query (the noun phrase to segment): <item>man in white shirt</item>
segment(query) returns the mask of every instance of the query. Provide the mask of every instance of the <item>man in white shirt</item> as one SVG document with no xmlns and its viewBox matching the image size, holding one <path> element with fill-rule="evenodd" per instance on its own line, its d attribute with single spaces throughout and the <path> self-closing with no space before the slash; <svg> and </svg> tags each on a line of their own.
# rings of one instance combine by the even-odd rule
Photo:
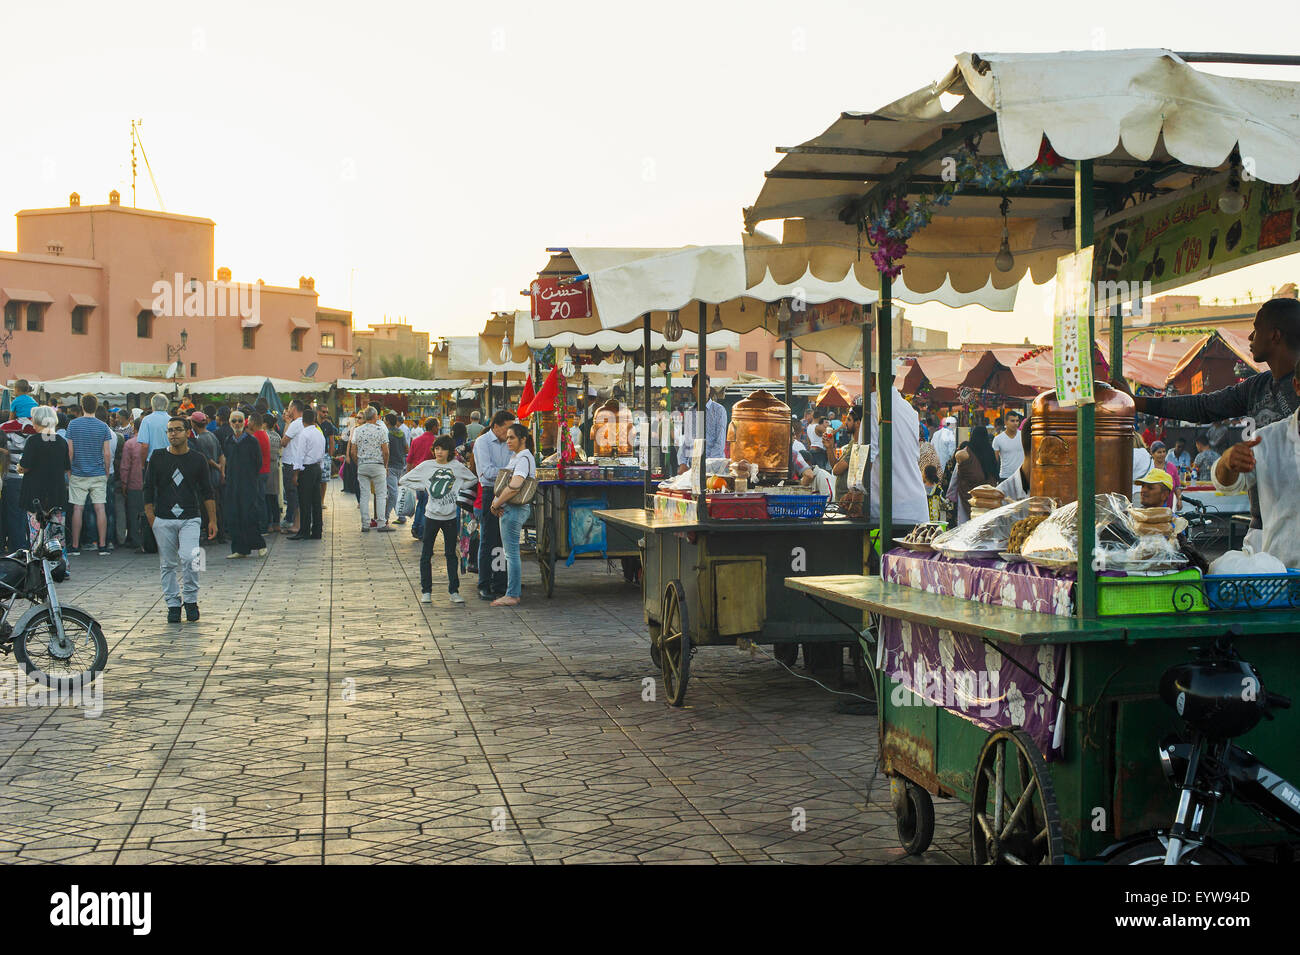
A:
<svg viewBox="0 0 1300 955">
<path fill-rule="evenodd" d="M 297 481 L 297 495 L 300 512 L 299 532 L 287 539 L 292 540 L 320 540 L 322 536 L 322 519 L 321 482 L 322 464 L 326 459 L 325 436 L 316 423 L 314 408 L 301 409 L 298 433 L 293 440 L 293 466 Z"/>
<path fill-rule="evenodd" d="M 898 525 L 913 525 L 927 522 L 929 518 L 928 505 L 920 468 L 919 415 L 891 382 L 892 454 L 892 521 Z M 880 412 L 877 394 L 873 389 L 871 396 L 871 432 L 870 445 L 871 467 L 870 518 L 878 521 L 880 517 L 880 459 L 879 428 Z"/>
<path fill-rule="evenodd" d="M 505 595 L 508 581 L 498 515 L 492 512 L 495 482 L 498 472 L 507 465 L 512 455 L 506 444 L 506 435 L 515 418 L 514 414 L 506 410 L 499 410 L 493 415 L 490 429 L 482 431 L 473 446 L 474 463 L 482 493 L 482 506 L 480 524 L 480 545 L 478 559 L 478 590 L 480 599 L 489 600 Z M 493 569 L 499 560 L 499 569 Z"/>
<path fill-rule="evenodd" d="M 1258 493 L 1262 529 L 1252 529 L 1247 536 L 1246 545 L 1274 556 L 1289 568 L 1300 570 L 1300 534 L 1295 533 L 1300 524 L 1300 495 L 1295 491 L 1300 485 L 1300 408 L 1295 414 L 1260 428 L 1252 439 L 1231 446 L 1217 461 L 1212 471 L 1215 487 L 1224 494 L 1244 493 L 1254 486 Z M 1292 383 L 1300 397 L 1300 361 Z"/>
<path fill-rule="evenodd" d="M 285 503 L 285 512 L 281 525 L 282 532 L 297 532 L 296 523 L 300 513 L 297 489 L 297 479 L 300 468 L 300 456 L 297 449 L 293 444 L 293 439 L 300 435 L 303 429 L 302 417 L 305 406 L 301 400 L 294 399 L 284 413 L 288 423 L 282 437 L 281 464 Z"/>
<path fill-rule="evenodd" d="M 392 530 L 385 517 L 387 486 L 387 467 L 389 459 L 389 440 L 387 431 L 378 423 L 378 413 L 374 407 L 367 407 L 363 413 L 365 423 L 354 429 L 349 441 L 348 450 L 350 459 L 356 463 L 359 486 L 359 500 L 362 532 L 368 532 L 371 526 L 378 526 L 379 530 L 387 532 Z M 370 515 L 372 495 L 374 502 L 374 516 Z"/>
<path fill-rule="evenodd" d="M 993 439 L 993 447 L 999 463 L 999 479 L 1004 480 L 1010 477 L 1019 469 L 1024 457 L 1024 451 L 1019 433 L 1020 415 L 1014 411 L 1008 411 L 1005 417 L 1005 428 Z"/>
<path fill-rule="evenodd" d="M 939 472 L 942 474 L 948 462 L 955 453 L 957 444 L 956 427 L 956 418 L 950 416 L 943 419 L 942 426 L 931 438 L 931 443 L 939 459 Z"/>
</svg>

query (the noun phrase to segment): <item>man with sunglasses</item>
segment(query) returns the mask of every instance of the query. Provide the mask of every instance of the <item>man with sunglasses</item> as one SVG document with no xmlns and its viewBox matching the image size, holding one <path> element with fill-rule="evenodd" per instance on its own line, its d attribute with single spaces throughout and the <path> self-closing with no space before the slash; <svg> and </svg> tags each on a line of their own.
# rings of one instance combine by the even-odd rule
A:
<svg viewBox="0 0 1300 955">
<path fill-rule="evenodd" d="M 182 602 L 188 621 L 199 620 L 197 571 L 201 563 L 200 528 L 203 510 L 207 515 L 207 540 L 214 540 L 217 532 L 216 512 L 206 456 L 188 446 L 189 427 L 184 417 L 172 416 L 166 424 L 167 452 L 151 454 L 146 466 L 143 488 L 145 514 L 157 541 L 163 593 L 168 607 L 168 623 L 180 623 Z"/>
</svg>

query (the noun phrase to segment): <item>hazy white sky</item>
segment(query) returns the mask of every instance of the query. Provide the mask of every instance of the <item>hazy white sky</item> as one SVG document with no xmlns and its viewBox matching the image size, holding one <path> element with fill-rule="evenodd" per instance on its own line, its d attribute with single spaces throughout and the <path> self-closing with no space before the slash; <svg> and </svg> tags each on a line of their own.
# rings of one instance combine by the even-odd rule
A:
<svg viewBox="0 0 1300 955">
<path fill-rule="evenodd" d="M 817 135 L 844 109 L 875 108 L 944 74 L 956 52 L 1145 47 L 1293 53 L 1300 17 L 1292 0 L 1231 7 L 1190 0 L 1172 6 L 1098 0 L 1075 8 L 1019 0 L 980 5 L 935 2 L 885 6 L 853 2 L 719 2 L 385 3 L 128 2 L 120 5 L 51 2 L 0 7 L 3 144 L 0 148 L 0 212 L 63 204 L 75 189 L 86 203 L 103 203 L 114 187 L 130 202 L 130 119 L 144 118 L 143 138 L 167 210 L 216 220 L 216 265 L 232 267 L 235 279 L 293 286 L 299 275 L 313 275 L 324 305 L 354 308 L 358 326 L 397 314 L 438 335 L 476 333 L 492 308 L 523 307 L 520 296 L 552 245 L 664 246 L 738 242 L 742 207 L 754 201 L 777 147 Z M 913 308 L 910 317 L 963 338 L 1051 340 L 1043 290 L 1027 290 L 1011 320 L 974 309 Z M 1294 256 L 1203 284 L 1224 298 L 1300 278 Z M 141 162 L 137 204 L 158 207 Z M 15 248 L 13 225 L 0 230 L 0 249 Z M 1253 73 L 1300 79 L 1300 68 Z"/>
</svg>

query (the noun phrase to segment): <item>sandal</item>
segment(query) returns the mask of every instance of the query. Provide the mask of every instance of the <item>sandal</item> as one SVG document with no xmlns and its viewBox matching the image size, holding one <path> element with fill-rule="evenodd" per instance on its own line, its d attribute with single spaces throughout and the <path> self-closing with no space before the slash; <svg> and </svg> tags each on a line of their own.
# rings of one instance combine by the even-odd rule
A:
<svg viewBox="0 0 1300 955">
<path fill-rule="evenodd" d="M 519 598 L 503 596 L 491 602 L 491 606 L 496 607 L 508 607 L 518 605 L 520 602 Z"/>
</svg>

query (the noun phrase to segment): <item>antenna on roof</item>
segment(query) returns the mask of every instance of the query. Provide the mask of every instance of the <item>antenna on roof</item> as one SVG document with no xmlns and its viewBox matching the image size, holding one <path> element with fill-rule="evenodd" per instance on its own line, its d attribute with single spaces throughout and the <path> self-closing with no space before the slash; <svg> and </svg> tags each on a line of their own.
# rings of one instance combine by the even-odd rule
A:
<svg viewBox="0 0 1300 955">
<path fill-rule="evenodd" d="M 136 208 L 136 189 L 137 167 L 135 156 L 136 147 L 139 146 L 141 155 L 145 162 L 154 190 L 161 211 L 166 211 L 158 186 L 147 157 L 139 130 L 143 123 L 143 119 L 131 120 L 132 150 L 131 170 L 132 174 L 132 206 Z"/>
</svg>

